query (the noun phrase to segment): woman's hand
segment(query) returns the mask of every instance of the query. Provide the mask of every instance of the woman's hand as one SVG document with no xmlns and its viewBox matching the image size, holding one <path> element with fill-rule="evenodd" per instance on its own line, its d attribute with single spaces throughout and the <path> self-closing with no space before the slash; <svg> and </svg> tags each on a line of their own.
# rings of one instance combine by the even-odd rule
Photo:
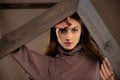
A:
<svg viewBox="0 0 120 80">
<path fill-rule="evenodd" d="M 102 79 L 105 80 L 114 80 L 114 73 L 111 65 L 107 58 L 106 57 L 103 61 L 102 65 L 101 63 L 101 67 L 100 74 Z"/>
<path fill-rule="evenodd" d="M 70 17 L 67 18 L 63 21 L 55 25 L 55 28 L 62 29 L 66 28 L 67 26 L 71 25 L 70 22 Z"/>
</svg>

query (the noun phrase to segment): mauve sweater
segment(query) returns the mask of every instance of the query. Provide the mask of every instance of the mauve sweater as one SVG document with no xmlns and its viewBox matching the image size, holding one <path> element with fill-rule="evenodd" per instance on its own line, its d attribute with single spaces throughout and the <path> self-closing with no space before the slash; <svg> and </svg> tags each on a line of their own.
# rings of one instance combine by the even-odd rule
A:
<svg viewBox="0 0 120 80">
<path fill-rule="evenodd" d="M 67 51 L 60 47 L 59 46 L 58 51 L 59 51 L 55 58 L 44 55 L 39 54 L 33 51 L 28 50 L 24 45 L 23 47 L 21 47 L 19 51 L 16 52 L 11 54 L 12 56 L 19 64 L 29 76 L 30 76 L 31 80 L 98 80 L 100 79 L 99 68 L 99 62 L 93 61 L 86 57 L 80 46 L 79 46 L 74 49 L 70 51 Z"/>
</svg>

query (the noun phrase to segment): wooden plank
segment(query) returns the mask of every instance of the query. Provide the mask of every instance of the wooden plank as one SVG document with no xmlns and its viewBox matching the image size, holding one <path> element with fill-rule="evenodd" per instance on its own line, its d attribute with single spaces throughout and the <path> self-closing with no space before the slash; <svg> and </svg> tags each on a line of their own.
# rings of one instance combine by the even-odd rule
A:
<svg viewBox="0 0 120 80">
<path fill-rule="evenodd" d="M 99 15 L 96 11 L 94 7 L 90 1 L 91 0 L 80 0 L 78 6 L 77 12 L 80 16 L 86 26 L 90 32 L 92 36 L 95 40 L 99 46 L 104 55 L 109 59 L 112 64 L 113 67 L 118 77 L 120 78 L 120 48 L 115 40 L 107 28 L 107 27 L 103 22 Z"/>
<path fill-rule="evenodd" d="M 62 1 L 53 7 L 46 11 L 42 14 L 38 16 L 34 19 L 30 21 L 22 26 L 16 29 L 15 30 L 8 33 L 2 36 L 0 40 L 0 59 L 1 59 L 7 55 L 11 52 L 28 42 L 44 32 L 52 27 L 57 23 L 61 21 L 66 18 L 66 17 L 71 15 L 75 12 L 77 8 L 78 0 L 62 0 Z"/>
<path fill-rule="evenodd" d="M 0 9 L 41 9 L 48 8 L 52 7 L 58 3 L 0 3 Z"/>
</svg>

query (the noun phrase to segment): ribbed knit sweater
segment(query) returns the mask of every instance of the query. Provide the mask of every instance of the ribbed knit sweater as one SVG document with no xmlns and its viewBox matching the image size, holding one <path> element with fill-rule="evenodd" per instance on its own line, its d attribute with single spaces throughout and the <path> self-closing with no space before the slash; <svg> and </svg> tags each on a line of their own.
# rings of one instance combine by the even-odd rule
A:
<svg viewBox="0 0 120 80">
<path fill-rule="evenodd" d="M 86 57 L 80 46 L 79 46 L 74 49 L 70 51 L 67 51 L 60 47 L 58 47 L 58 51 L 59 51 L 55 58 L 44 55 L 39 54 L 33 51 L 28 50 L 24 45 L 23 47 L 21 47 L 19 51 L 16 52 L 11 54 L 12 56 L 19 64 L 31 78 L 33 80 L 98 80 L 100 79 L 99 68 L 99 62 L 94 61 Z"/>
</svg>

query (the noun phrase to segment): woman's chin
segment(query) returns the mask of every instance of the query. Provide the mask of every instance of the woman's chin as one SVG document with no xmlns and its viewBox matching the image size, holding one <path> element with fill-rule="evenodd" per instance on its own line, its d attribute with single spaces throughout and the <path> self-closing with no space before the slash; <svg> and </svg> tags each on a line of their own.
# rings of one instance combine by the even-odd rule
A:
<svg viewBox="0 0 120 80">
<path fill-rule="evenodd" d="M 64 49 L 69 50 L 71 50 L 75 48 L 71 46 L 67 47 L 69 46 L 65 47 L 64 48 Z"/>
</svg>

